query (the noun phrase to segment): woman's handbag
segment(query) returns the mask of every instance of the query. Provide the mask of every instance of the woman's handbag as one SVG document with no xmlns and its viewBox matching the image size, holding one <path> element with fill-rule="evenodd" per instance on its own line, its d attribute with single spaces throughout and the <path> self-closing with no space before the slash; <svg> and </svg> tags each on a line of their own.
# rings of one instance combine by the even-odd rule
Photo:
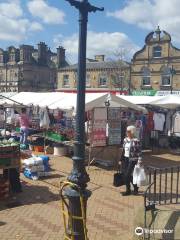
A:
<svg viewBox="0 0 180 240">
<path fill-rule="evenodd" d="M 122 161 L 120 166 L 119 164 L 117 170 L 118 171 L 114 174 L 113 181 L 113 186 L 117 187 L 121 186 L 125 184 L 124 178 L 124 174 L 122 172 Z"/>
<path fill-rule="evenodd" d="M 117 187 L 121 186 L 125 184 L 124 178 L 124 174 L 120 172 L 118 172 L 114 174 L 113 182 L 113 186 Z"/>
</svg>

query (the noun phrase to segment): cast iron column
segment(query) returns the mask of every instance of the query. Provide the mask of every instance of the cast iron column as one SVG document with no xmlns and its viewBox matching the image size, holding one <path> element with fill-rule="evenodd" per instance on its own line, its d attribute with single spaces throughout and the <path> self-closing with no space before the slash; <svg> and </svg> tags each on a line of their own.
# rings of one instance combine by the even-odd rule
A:
<svg viewBox="0 0 180 240">
<path fill-rule="evenodd" d="M 79 10 L 79 40 L 78 63 L 78 69 L 77 92 L 76 120 L 76 127 L 74 149 L 74 155 L 72 159 L 73 161 L 73 168 L 68 178 L 69 181 L 78 185 L 80 188 L 83 195 L 85 212 L 86 212 L 87 200 L 90 196 L 91 192 L 86 189 L 87 184 L 90 180 L 85 168 L 85 99 L 86 77 L 86 55 L 87 31 L 88 13 L 90 12 L 103 11 L 104 9 L 93 6 L 86 0 L 77 1 L 75 0 L 66 0 L 74 7 Z M 72 188 L 68 188 L 65 193 L 69 201 L 70 213 L 73 215 L 80 216 L 82 215 L 80 205 L 80 197 L 79 192 Z M 85 236 L 82 221 L 73 219 L 73 232 L 75 236 L 74 240 L 85 240 Z"/>
</svg>

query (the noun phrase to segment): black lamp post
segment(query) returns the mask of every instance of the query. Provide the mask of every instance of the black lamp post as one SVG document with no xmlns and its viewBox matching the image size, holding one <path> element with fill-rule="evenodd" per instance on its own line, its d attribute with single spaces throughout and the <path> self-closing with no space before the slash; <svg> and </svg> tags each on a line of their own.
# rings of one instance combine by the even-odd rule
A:
<svg viewBox="0 0 180 240">
<path fill-rule="evenodd" d="M 69 181 L 76 184 L 80 187 L 84 202 L 84 208 L 86 212 L 87 200 L 91 193 L 86 188 L 87 184 L 90 180 L 85 168 L 85 104 L 86 72 L 86 55 L 87 35 L 87 31 L 88 13 L 93 12 L 99 11 L 103 11 L 105 8 L 98 8 L 92 5 L 86 0 L 76 1 L 78 0 L 65 0 L 77 9 L 79 10 L 79 40 L 78 63 L 78 68 L 77 91 L 77 95 L 76 118 L 76 129 L 74 147 L 74 155 L 72 159 L 73 161 L 73 168 L 68 178 Z M 80 196 L 77 190 L 72 188 L 68 188 L 65 193 L 69 201 L 69 208 L 70 214 L 78 216 L 82 215 L 81 211 L 80 202 Z M 74 240 L 85 240 L 85 235 L 82 221 L 76 219 L 72 219 L 72 225 L 74 236 Z"/>
<path fill-rule="evenodd" d="M 173 78 L 176 73 L 175 68 L 174 70 L 173 64 L 171 70 L 170 68 L 171 76 L 171 95 L 173 92 Z"/>
</svg>

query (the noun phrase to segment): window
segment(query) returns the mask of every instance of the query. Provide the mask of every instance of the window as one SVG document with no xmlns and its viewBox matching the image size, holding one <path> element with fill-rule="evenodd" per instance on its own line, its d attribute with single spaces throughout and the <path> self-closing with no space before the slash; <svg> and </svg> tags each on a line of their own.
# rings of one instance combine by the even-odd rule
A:
<svg viewBox="0 0 180 240">
<path fill-rule="evenodd" d="M 147 67 L 143 67 L 142 70 L 142 86 L 150 86 L 151 84 L 151 80 L 150 71 Z"/>
<path fill-rule="evenodd" d="M 69 75 L 64 75 L 63 78 L 63 85 L 64 87 L 68 87 L 69 85 Z"/>
<path fill-rule="evenodd" d="M 90 87 L 91 83 L 91 76 L 92 75 L 88 74 L 86 76 L 86 87 Z"/>
<path fill-rule="evenodd" d="M 156 58 L 160 58 L 161 57 L 162 47 L 160 46 L 155 46 L 153 49 L 153 57 Z"/>
<path fill-rule="evenodd" d="M 162 70 L 161 76 L 162 86 L 170 86 L 171 84 L 171 69 L 168 67 L 163 67 Z"/>
<path fill-rule="evenodd" d="M 99 78 L 99 86 L 102 87 L 107 87 L 107 77 L 105 75 L 101 75 Z"/>
<path fill-rule="evenodd" d="M 14 70 L 10 70 L 10 81 L 13 81 L 15 76 Z"/>
<path fill-rule="evenodd" d="M 9 60 L 10 62 L 14 62 L 15 60 L 15 54 L 10 54 Z"/>
</svg>

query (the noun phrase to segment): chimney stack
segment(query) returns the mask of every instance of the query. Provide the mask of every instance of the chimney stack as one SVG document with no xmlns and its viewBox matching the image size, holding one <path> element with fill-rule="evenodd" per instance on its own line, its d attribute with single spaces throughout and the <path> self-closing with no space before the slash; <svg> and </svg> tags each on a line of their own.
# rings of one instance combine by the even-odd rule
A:
<svg viewBox="0 0 180 240">
<path fill-rule="evenodd" d="M 33 47 L 29 45 L 21 45 L 20 48 L 20 61 L 28 63 L 31 63 L 32 61 L 32 57 Z"/>
<path fill-rule="evenodd" d="M 47 63 L 47 46 L 44 42 L 40 42 L 38 45 L 38 62 L 42 65 L 46 65 Z"/>
<path fill-rule="evenodd" d="M 58 68 L 65 66 L 65 52 L 66 50 L 61 46 L 60 45 L 57 49 L 57 64 Z"/>
<path fill-rule="evenodd" d="M 95 58 L 96 61 L 100 62 L 104 62 L 105 58 L 105 55 L 96 55 Z"/>
</svg>

